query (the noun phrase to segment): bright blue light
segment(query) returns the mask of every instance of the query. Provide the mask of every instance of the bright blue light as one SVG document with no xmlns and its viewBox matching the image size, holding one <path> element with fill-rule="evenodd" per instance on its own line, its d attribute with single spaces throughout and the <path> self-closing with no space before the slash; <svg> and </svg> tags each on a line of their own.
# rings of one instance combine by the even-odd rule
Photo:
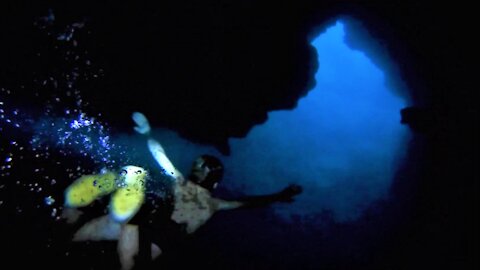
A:
<svg viewBox="0 0 480 270">
<path fill-rule="evenodd" d="M 375 200 L 387 197 L 396 169 L 396 164 L 402 156 L 408 130 L 400 124 L 400 109 L 406 106 L 405 102 L 385 86 L 385 75 L 362 52 L 350 50 L 344 43 L 344 30 L 342 22 L 338 22 L 312 42 L 317 51 L 319 59 L 319 68 L 316 74 L 316 86 L 305 98 L 301 99 L 294 110 L 271 112 L 266 123 L 253 129 L 246 139 L 232 140 L 232 157 L 227 167 L 233 181 L 240 179 L 248 181 L 235 183 L 235 189 L 245 185 L 247 192 L 263 193 L 281 188 L 289 183 L 298 183 L 304 186 L 304 192 L 298 199 L 297 204 L 277 207 L 280 212 L 305 215 L 317 213 L 324 209 L 332 211 L 337 219 L 343 221 L 356 218 Z"/>
</svg>

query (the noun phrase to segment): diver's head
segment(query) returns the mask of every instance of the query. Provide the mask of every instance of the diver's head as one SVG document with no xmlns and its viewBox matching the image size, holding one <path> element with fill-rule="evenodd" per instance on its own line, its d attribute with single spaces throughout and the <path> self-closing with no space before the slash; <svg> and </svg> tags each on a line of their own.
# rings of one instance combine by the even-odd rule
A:
<svg viewBox="0 0 480 270">
<path fill-rule="evenodd" d="M 209 155 L 203 155 L 194 160 L 189 179 L 193 182 L 209 190 L 215 189 L 217 185 L 221 180 L 223 176 L 224 169 L 223 165 L 219 159 L 213 156 Z"/>
</svg>

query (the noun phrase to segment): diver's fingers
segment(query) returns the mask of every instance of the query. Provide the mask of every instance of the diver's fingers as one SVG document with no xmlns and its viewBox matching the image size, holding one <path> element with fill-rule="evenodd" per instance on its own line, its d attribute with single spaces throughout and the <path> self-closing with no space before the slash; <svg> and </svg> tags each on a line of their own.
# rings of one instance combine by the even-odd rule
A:
<svg viewBox="0 0 480 270">
<path fill-rule="evenodd" d="M 288 196 L 294 196 L 299 194 L 302 193 L 303 189 L 300 185 L 292 184 L 282 190 L 281 193 Z"/>
<path fill-rule="evenodd" d="M 150 127 L 148 120 L 145 115 L 139 112 L 135 112 L 132 114 L 132 118 L 134 122 L 135 122 L 137 126 L 134 127 L 134 130 L 139 133 L 141 134 L 145 134 L 149 133 L 151 128 Z"/>
<path fill-rule="evenodd" d="M 297 195 L 303 192 L 303 188 L 299 185 L 297 184 L 293 184 L 289 186 L 289 188 L 294 195 Z"/>
</svg>

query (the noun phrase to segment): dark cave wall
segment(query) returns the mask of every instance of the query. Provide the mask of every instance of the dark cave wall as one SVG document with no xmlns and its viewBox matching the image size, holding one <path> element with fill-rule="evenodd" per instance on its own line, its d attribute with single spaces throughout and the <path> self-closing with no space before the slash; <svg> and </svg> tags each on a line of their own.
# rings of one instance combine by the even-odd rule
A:
<svg viewBox="0 0 480 270">
<path fill-rule="evenodd" d="M 88 52 L 92 62 L 103 68 L 105 76 L 99 83 L 87 85 L 81 90 L 96 109 L 102 110 L 113 126 L 130 129 L 129 116 L 132 110 L 141 110 L 150 115 L 154 125 L 163 125 L 177 130 L 193 141 L 215 144 L 227 151 L 226 140 L 230 137 L 242 137 L 255 125 L 265 121 L 267 111 L 294 108 L 298 99 L 315 86 L 313 76 L 318 66 L 315 52 L 309 44 L 310 40 L 339 15 L 348 15 L 358 19 L 398 65 L 401 78 L 405 81 L 414 105 L 432 107 L 437 113 L 446 114 L 453 110 L 469 107 L 465 102 L 472 102 L 463 78 L 465 31 L 458 31 L 457 27 L 466 25 L 465 19 L 458 15 L 465 7 L 446 4 L 413 3 L 397 1 L 305 1 L 270 3 L 263 1 L 180 3 L 165 0 L 160 4 L 85 3 L 48 2 L 24 5 L 4 3 L 2 31 L 5 41 L 1 56 L 5 63 L 2 80 L 9 82 L 11 87 L 21 78 L 27 79 L 40 65 L 34 56 L 38 52 L 55 55 L 55 51 L 46 49 L 49 45 L 32 25 L 35 18 L 45 15 L 50 7 L 56 15 L 56 27 L 80 21 L 86 21 L 86 29 L 77 33 L 78 43 Z M 352 42 L 351 46 L 369 50 L 364 44 Z M 375 60 L 381 67 L 387 60 L 378 56 Z M 56 67 L 47 67 L 46 74 Z M 117 108 L 104 105 L 117 104 Z"/>
</svg>

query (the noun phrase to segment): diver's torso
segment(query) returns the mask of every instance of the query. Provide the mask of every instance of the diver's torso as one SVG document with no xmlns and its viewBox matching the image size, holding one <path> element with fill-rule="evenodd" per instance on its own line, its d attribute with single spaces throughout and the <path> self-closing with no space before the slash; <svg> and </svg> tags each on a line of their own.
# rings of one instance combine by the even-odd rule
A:
<svg viewBox="0 0 480 270">
<path fill-rule="evenodd" d="M 180 224 L 185 224 L 187 233 L 193 233 L 208 220 L 209 220 L 215 211 L 214 205 L 212 204 L 211 195 L 209 191 L 202 187 L 187 180 L 184 184 L 179 184 L 174 187 L 174 206 L 172 211 L 171 219 Z"/>
</svg>

